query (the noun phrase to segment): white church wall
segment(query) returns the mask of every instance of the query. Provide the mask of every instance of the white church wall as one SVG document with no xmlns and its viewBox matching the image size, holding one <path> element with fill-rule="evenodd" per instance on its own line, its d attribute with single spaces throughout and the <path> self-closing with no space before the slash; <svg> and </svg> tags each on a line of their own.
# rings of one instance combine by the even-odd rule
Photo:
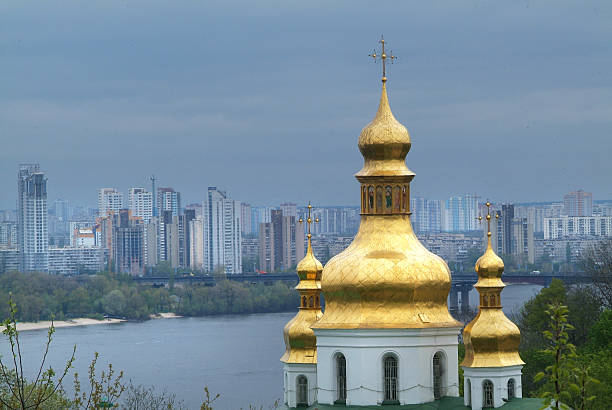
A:
<svg viewBox="0 0 612 410">
<path fill-rule="evenodd" d="M 301 376 L 306 376 L 308 383 L 308 406 L 312 405 L 317 399 L 317 379 L 316 364 L 284 363 L 284 400 L 286 405 L 293 408 L 297 407 L 298 379 Z"/>
<path fill-rule="evenodd" d="M 484 403 L 484 382 L 488 380 L 492 382 L 493 386 L 493 406 L 497 408 L 502 406 L 508 398 L 508 383 L 510 379 L 514 379 L 514 397 L 518 398 L 522 397 L 521 366 L 510 366 L 506 367 L 478 368 L 472 368 L 464 367 L 464 404 L 472 408 L 472 410 L 482 410 Z"/>
<path fill-rule="evenodd" d="M 460 328 L 455 328 L 399 329 L 362 329 L 340 330 L 316 329 L 318 364 L 317 362 L 318 403 L 333 404 L 338 397 L 338 393 L 334 359 L 339 352 L 346 357 L 346 386 L 347 390 L 346 405 L 378 405 L 384 401 L 384 359 L 388 354 L 397 358 L 397 398 L 400 404 L 414 404 L 434 401 L 433 382 L 433 358 L 436 352 L 443 352 L 442 396 L 458 396 L 458 368 L 457 347 Z"/>
</svg>

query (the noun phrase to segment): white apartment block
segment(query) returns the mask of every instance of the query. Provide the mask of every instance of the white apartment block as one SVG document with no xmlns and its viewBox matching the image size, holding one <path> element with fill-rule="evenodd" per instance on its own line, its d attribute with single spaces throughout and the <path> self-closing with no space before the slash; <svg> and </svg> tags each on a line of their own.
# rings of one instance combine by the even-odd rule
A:
<svg viewBox="0 0 612 410">
<path fill-rule="evenodd" d="M 241 202 L 229 199 L 225 192 L 217 190 L 216 187 L 208 187 L 207 198 L 203 203 L 202 210 L 203 227 L 204 271 L 213 272 L 220 266 L 224 266 L 225 273 L 241 273 L 242 269 L 241 241 L 242 221 Z"/>
<path fill-rule="evenodd" d="M 48 221 L 46 179 L 38 164 L 22 164 L 19 169 L 18 178 L 18 223 L 17 234 L 18 248 L 22 259 L 21 264 L 21 270 L 26 272 L 35 271 L 47 272 L 49 265 L 48 245 L 49 241 L 48 230 Z"/>
<path fill-rule="evenodd" d="M 194 269 L 203 269 L 204 265 L 204 242 L 203 244 L 204 235 L 203 228 L 204 228 L 202 216 L 200 215 L 188 223 L 190 224 L 189 235 L 190 257 L 189 266 Z"/>
<path fill-rule="evenodd" d="M 109 211 L 117 212 L 123 208 L 123 194 L 114 188 L 101 188 L 98 193 L 98 210 L 99 216 L 106 216 Z"/>
<path fill-rule="evenodd" d="M 141 218 L 145 224 L 148 224 L 153 215 L 153 194 L 147 191 L 143 188 L 134 187 L 129 189 L 128 194 L 128 203 L 132 216 Z"/>
<path fill-rule="evenodd" d="M 49 249 L 49 273 L 68 275 L 89 274 L 98 272 L 104 269 L 107 250 L 99 247 L 71 247 L 57 248 L 53 247 Z"/>
<path fill-rule="evenodd" d="M 612 236 L 612 216 L 578 216 L 574 217 L 568 216 L 559 216 L 561 217 L 544 218 L 544 239 L 556 239 L 575 236 L 581 237 L 592 236 Z"/>
</svg>

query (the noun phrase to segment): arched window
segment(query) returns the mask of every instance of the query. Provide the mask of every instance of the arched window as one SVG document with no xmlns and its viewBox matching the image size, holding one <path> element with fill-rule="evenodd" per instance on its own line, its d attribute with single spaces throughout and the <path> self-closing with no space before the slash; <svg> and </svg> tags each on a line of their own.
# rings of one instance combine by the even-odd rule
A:
<svg viewBox="0 0 612 410">
<path fill-rule="evenodd" d="M 509 400 L 515 398 L 515 384 L 514 379 L 510 379 L 508 382 L 507 386 L 508 394 L 508 398 Z"/>
<path fill-rule="evenodd" d="M 337 394 L 337 398 L 336 403 L 341 404 L 346 404 L 346 360 L 344 354 L 338 354 L 336 357 L 336 374 Z"/>
<path fill-rule="evenodd" d="M 406 211 L 408 210 L 407 203 L 407 197 L 406 188 L 404 185 L 402 188 L 401 201 L 401 203 L 402 211 Z"/>
<path fill-rule="evenodd" d="M 398 366 L 397 359 L 393 356 L 385 356 L 384 361 L 384 378 L 383 382 L 384 390 L 384 402 L 397 402 L 398 400 L 397 392 L 398 388 L 397 384 L 398 372 Z"/>
<path fill-rule="evenodd" d="M 434 398 L 439 400 L 442 396 L 443 384 L 444 362 L 443 357 L 441 352 L 437 352 L 433 358 L 433 384 Z"/>
<path fill-rule="evenodd" d="M 376 213 L 383 213 L 383 201 L 382 199 L 383 195 L 383 191 L 381 186 L 377 186 L 376 189 Z"/>
<path fill-rule="evenodd" d="M 391 186 L 386 186 L 385 189 L 385 207 L 386 213 L 390 213 L 392 209 L 392 190 Z"/>
<path fill-rule="evenodd" d="M 308 379 L 303 375 L 299 375 L 296 381 L 297 385 L 296 394 L 297 394 L 296 401 L 297 406 L 308 406 Z"/>
<path fill-rule="evenodd" d="M 320 300 L 319 296 L 316 296 L 316 302 L 315 307 L 319 307 L 320 305 Z"/>
<path fill-rule="evenodd" d="M 313 296 L 310 296 L 309 299 L 309 303 L 308 307 L 312 307 L 310 308 L 314 307 L 314 300 Z"/>
<path fill-rule="evenodd" d="M 302 299 L 302 307 L 307 307 L 307 301 L 306 296 L 303 296 Z"/>
<path fill-rule="evenodd" d="M 368 210 L 369 212 L 373 212 L 374 210 L 374 189 L 371 185 L 368 189 L 368 206 L 369 204 Z"/>
<path fill-rule="evenodd" d="M 401 198 L 400 187 L 398 186 L 396 186 L 394 192 L 395 190 L 394 201 L 394 211 L 396 212 L 400 212 L 400 204 Z"/>
<path fill-rule="evenodd" d="M 362 191 L 362 212 L 366 212 L 367 196 L 367 187 L 365 186 L 363 186 Z"/>
<path fill-rule="evenodd" d="M 493 391 L 494 393 L 493 383 L 489 380 L 485 380 L 483 383 L 483 407 L 493 407 L 494 405 L 494 400 Z"/>
</svg>

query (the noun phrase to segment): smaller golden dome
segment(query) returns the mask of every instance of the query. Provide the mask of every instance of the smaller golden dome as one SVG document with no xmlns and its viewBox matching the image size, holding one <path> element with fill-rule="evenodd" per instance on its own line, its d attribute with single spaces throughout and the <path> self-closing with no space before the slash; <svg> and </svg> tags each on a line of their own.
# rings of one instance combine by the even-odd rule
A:
<svg viewBox="0 0 612 410">
<path fill-rule="evenodd" d="M 480 297 L 479 313 L 464 329 L 463 336 L 465 347 L 465 357 L 461 365 L 465 367 L 504 367 L 524 364 L 518 352 L 520 341 L 520 331 L 514 323 L 506 317 L 502 310 L 501 299 L 501 292 L 505 286 L 501 279 L 504 268 L 503 260 L 492 249 L 490 226 L 491 216 L 487 210 L 487 248 L 484 254 L 477 260 L 475 268 L 479 278 L 475 286 L 479 293 Z M 487 201 L 486 205 L 489 209 L 491 204 Z"/>
<path fill-rule="evenodd" d="M 390 108 L 385 84 L 384 82 L 378 110 L 374 119 L 362 129 L 358 142 L 358 147 L 364 158 L 364 165 L 362 169 L 356 176 L 414 176 L 413 172 L 406 167 L 405 158 L 411 147 L 410 137 L 407 130 L 394 116 Z"/>
<path fill-rule="evenodd" d="M 306 281 L 316 281 L 320 282 L 322 273 L 323 267 L 320 261 L 316 259 L 313 252 L 311 244 L 310 238 L 308 238 L 308 242 L 307 251 L 305 257 L 298 263 L 297 268 L 297 273 L 301 282 L 298 285 L 297 290 L 302 289 L 301 285 Z M 319 286 L 320 289 L 320 283 Z"/>
<path fill-rule="evenodd" d="M 502 259 L 493 251 L 490 236 L 489 234 L 487 244 L 487 248 L 485 252 L 477 261 L 475 265 L 475 269 L 479 277 L 479 280 L 476 286 L 499 286 L 503 287 L 505 286 L 501 280 L 501 277 L 504 270 L 504 264 Z"/>
<path fill-rule="evenodd" d="M 310 224 L 314 222 L 310 215 L 312 207 L 309 203 L 308 208 L 309 215 L 307 219 L 308 227 L 308 242 L 306 256 L 297 264 L 297 271 L 299 282 L 295 289 L 299 291 L 300 301 L 300 307 L 296 316 L 286 324 L 283 332 L 286 350 L 280 361 L 290 363 L 316 364 L 317 360 L 316 349 L 316 337 L 311 326 L 322 317 L 320 301 L 322 265 L 315 257 L 312 248 L 311 241 Z"/>
</svg>

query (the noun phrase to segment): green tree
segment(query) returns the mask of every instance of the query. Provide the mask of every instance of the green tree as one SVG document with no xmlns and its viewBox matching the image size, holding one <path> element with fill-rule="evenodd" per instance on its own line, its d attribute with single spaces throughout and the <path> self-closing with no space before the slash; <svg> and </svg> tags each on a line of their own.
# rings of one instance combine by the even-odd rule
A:
<svg viewBox="0 0 612 410">
<path fill-rule="evenodd" d="M 573 326 L 567 322 L 568 311 L 567 307 L 558 303 L 549 305 L 546 311 L 550 320 L 548 329 L 543 332 L 544 337 L 548 342 L 548 346 L 542 351 L 551 356 L 553 360 L 553 364 L 546 367 L 544 371 L 537 374 L 534 380 L 537 382 L 541 380 L 547 381 L 544 387 L 541 395 L 544 399 L 545 406 L 549 406 L 552 400 L 553 409 L 569 409 L 569 406 L 563 403 L 571 401 L 571 395 L 569 390 L 570 380 L 570 368 L 567 363 L 576 357 L 576 349 L 574 345 L 569 342 L 569 336 L 568 331 L 572 330 Z"/>
</svg>

